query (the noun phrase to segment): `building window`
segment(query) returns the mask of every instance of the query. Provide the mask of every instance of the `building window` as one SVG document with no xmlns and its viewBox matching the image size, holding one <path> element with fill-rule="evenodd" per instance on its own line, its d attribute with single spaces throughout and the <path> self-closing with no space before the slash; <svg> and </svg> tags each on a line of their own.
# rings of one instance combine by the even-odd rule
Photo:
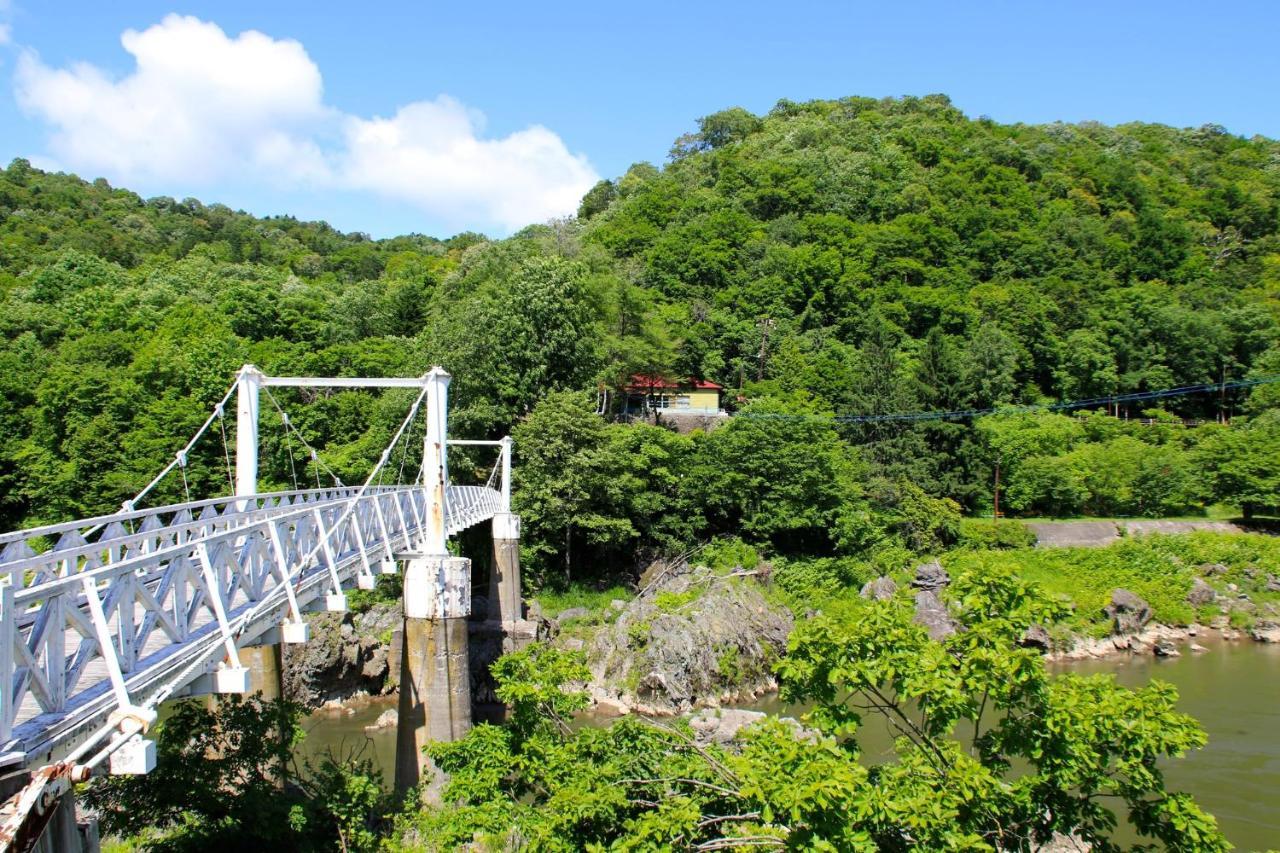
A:
<svg viewBox="0 0 1280 853">
<path fill-rule="evenodd" d="M 649 407 L 653 409 L 666 409 L 670 407 L 671 403 L 671 396 L 663 394 L 652 394 L 649 398 Z"/>
</svg>

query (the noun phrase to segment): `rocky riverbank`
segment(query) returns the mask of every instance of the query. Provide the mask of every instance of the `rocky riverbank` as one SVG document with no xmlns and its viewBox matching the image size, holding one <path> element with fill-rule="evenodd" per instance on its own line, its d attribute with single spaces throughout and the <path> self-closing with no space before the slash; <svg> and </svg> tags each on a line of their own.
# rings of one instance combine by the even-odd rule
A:
<svg viewBox="0 0 1280 853">
<path fill-rule="evenodd" d="M 639 595 L 592 610 L 577 606 L 546 617 L 533 604 L 529 615 L 540 639 L 586 653 L 593 680 L 586 687 L 599 715 L 638 713 L 655 716 L 683 714 L 695 709 L 747 703 L 776 689 L 772 665 L 784 654 L 793 614 L 766 594 L 768 566 L 747 572 L 740 567 L 717 570 L 682 562 L 655 565 L 641 581 Z M 1276 574 L 1248 567 L 1234 573 L 1223 564 L 1198 565 L 1185 602 L 1199 620 L 1189 625 L 1161 624 L 1151 605 L 1129 589 L 1113 588 L 1106 607 L 1068 632 L 1064 624 L 1029 630 L 1024 644 L 1041 650 L 1049 661 L 1076 661 L 1126 655 L 1174 656 L 1202 651 L 1201 638 L 1280 643 L 1280 606 L 1274 598 L 1280 584 Z M 302 648 L 287 647 L 284 664 L 287 695 L 311 708 L 340 706 L 365 697 L 393 694 L 398 685 L 400 612 L 399 602 L 377 602 L 357 613 L 311 615 L 312 641 Z M 940 561 L 920 562 L 906 578 L 879 577 L 861 588 L 863 598 L 912 597 L 917 621 L 937 640 L 963 628 L 947 603 L 950 578 Z M 476 708 L 497 708 L 487 667 L 507 648 L 502 635 L 477 622 L 472 629 L 472 694 Z"/>
<path fill-rule="evenodd" d="M 634 600 L 614 602 L 604 623 L 573 631 L 573 613 L 561 613 L 557 624 L 568 626 L 552 640 L 560 646 L 585 651 L 594 680 L 587 687 L 599 714 L 639 713 L 654 716 L 682 714 L 696 708 L 748 701 L 778 688 L 772 673 L 773 664 L 784 652 L 794 619 L 787 609 L 767 601 L 758 584 L 739 569 L 719 574 L 707 568 L 681 563 L 653 570 L 653 579 Z"/>
<path fill-rule="evenodd" d="M 283 678 L 285 695 L 309 708 L 343 704 L 359 697 L 384 695 L 394 692 L 398 684 L 399 660 L 396 645 L 393 641 L 401 628 L 402 612 L 399 602 L 378 602 L 361 612 L 317 613 L 306 617 L 311 629 L 311 640 L 302 646 L 283 645 Z"/>
</svg>

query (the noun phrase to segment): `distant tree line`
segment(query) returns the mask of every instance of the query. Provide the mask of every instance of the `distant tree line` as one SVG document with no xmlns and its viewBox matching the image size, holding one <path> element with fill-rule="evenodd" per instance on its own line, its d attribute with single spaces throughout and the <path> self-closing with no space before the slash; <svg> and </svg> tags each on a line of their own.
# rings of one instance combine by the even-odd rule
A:
<svg viewBox="0 0 1280 853">
<path fill-rule="evenodd" d="M 1139 426 L 1099 415 L 998 415 L 979 420 L 836 422 L 830 415 L 993 408 L 1280 374 L 1280 144 L 1272 140 L 1152 125 L 1005 125 L 966 118 L 943 97 L 782 102 L 764 117 L 734 109 L 703 118 L 661 168 L 641 163 L 586 194 L 577 218 L 532 226 L 506 240 L 409 236 L 379 241 L 288 218 L 259 218 L 190 200 L 156 199 L 13 162 L 0 177 L 0 527 L 112 510 L 149 480 L 204 418 L 244 361 L 273 373 L 416 374 L 439 362 L 453 372 L 454 434 L 492 438 L 517 431 L 519 491 L 533 576 L 588 578 L 719 532 L 734 532 L 782 552 L 865 553 L 878 542 L 925 550 L 946 536 L 956 513 L 990 513 L 997 465 L 1007 514 L 1159 514 L 1194 512 L 1215 501 L 1262 511 L 1277 504 L 1278 386 L 1168 400 L 1160 417 L 1230 420 L 1230 427 Z M 364 477 L 408 404 L 401 393 L 278 394 L 325 464 L 349 482 Z M 614 403 L 634 373 L 714 379 L 739 417 L 707 436 L 680 436 L 652 426 L 614 424 L 593 415 L 602 391 Z M 263 488 L 290 488 L 327 476 L 280 431 L 277 412 L 263 406 Z M 160 484 L 154 503 L 226 491 L 221 424 L 197 447 L 186 476 Z M 459 451 L 453 459 L 458 477 L 480 476 L 492 459 Z M 912 514 L 943 520 L 923 528 Z"/>
</svg>

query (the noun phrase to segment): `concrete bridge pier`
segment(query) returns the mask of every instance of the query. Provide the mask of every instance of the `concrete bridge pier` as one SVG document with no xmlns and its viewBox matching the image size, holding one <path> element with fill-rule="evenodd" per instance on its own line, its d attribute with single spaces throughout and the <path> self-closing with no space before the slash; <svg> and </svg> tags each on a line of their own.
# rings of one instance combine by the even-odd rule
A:
<svg viewBox="0 0 1280 853">
<path fill-rule="evenodd" d="M 494 560 L 489 582 L 487 618 L 491 621 L 499 622 L 506 626 L 522 619 L 523 615 L 519 555 L 520 517 L 509 512 L 495 514 L 492 521 Z"/>
<path fill-rule="evenodd" d="M 397 792 L 405 792 L 428 780 L 427 797 L 436 797 L 441 780 L 423 749 L 429 741 L 454 741 L 466 735 L 472 722 L 468 627 L 470 608 L 470 559 L 445 556 L 421 556 L 409 558 L 404 575 L 405 609 L 401 654 L 395 783 Z"/>
<path fill-rule="evenodd" d="M 281 698 L 283 694 L 282 650 L 279 643 L 265 643 L 241 648 L 239 654 L 242 666 L 248 668 L 249 694 L 260 693 L 263 701 L 271 701 Z"/>
</svg>

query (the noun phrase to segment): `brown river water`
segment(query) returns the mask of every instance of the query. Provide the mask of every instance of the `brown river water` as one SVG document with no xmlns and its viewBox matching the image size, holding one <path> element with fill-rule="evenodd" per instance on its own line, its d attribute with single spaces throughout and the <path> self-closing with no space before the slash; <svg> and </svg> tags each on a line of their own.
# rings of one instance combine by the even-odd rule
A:
<svg viewBox="0 0 1280 853">
<path fill-rule="evenodd" d="M 1246 642 L 1215 642 L 1200 638 L 1209 651 L 1197 654 L 1186 652 L 1179 658 L 1132 657 L 1057 665 L 1054 670 L 1085 673 L 1114 672 L 1122 685 L 1141 686 L 1156 677 L 1176 685 L 1180 694 L 1180 709 L 1198 719 L 1208 734 L 1209 745 L 1182 760 L 1167 762 L 1166 779 L 1169 789 L 1190 792 L 1203 808 L 1215 815 L 1229 840 L 1240 850 L 1280 849 L 1280 647 Z M 364 750 L 364 755 L 375 760 L 388 784 L 394 772 L 395 729 L 381 730 L 368 735 L 364 731 L 384 709 L 396 707 L 394 699 L 376 699 L 349 711 L 315 713 L 304 722 L 309 734 L 300 748 L 300 757 L 333 751 Z M 888 748 L 891 735 L 869 724 L 861 733 L 863 752 L 872 757 Z M 788 708 L 775 697 L 766 697 L 747 707 L 774 713 L 797 715 L 801 709 Z"/>
</svg>

